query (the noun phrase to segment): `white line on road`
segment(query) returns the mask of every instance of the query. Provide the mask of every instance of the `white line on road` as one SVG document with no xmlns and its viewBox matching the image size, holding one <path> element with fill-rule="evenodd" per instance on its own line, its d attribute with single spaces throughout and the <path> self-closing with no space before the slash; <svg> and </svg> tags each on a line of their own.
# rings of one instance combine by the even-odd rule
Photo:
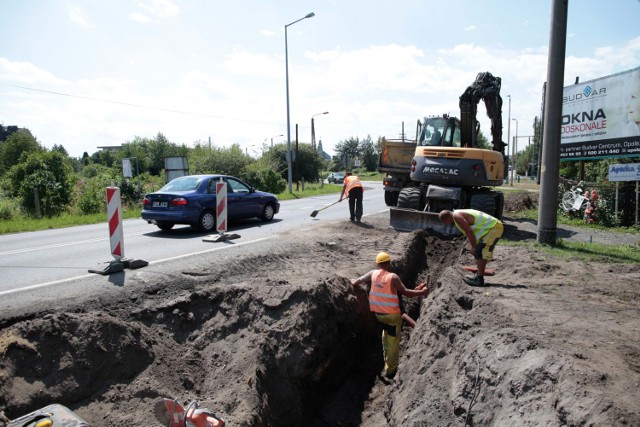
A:
<svg viewBox="0 0 640 427">
<path fill-rule="evenodd" d="M 72 246 L 81 244 L 90 243 L 109 240 L 109 237 L 105 237 L 101 238 L 96 238 L 83 240 L 72 242 L 67 242 L 54 244 L 50 245 L 27 248 L 17 249 L 8 251 L 4 251 L 0 252 L 0 256 L 5 255 L 9 255 L 28 252 L 40 250 L 44 250 L 63 247 Z M 140 232 L 138 233 L 131 233 L 125 234 L 125 237 L 141 235 L 147 232 Z"/>
<path fill-rule="evenodd" d="M 0 291 L 0 297 L 11 294 L 55 285 L 96 276 L 96 274 L 87 274 L 69 278 L 32 285 L 26 287 L 4 291 Z M 149 262 L 149 265 L 153 265 L 184 258 L 190 256 L 213 252 L 224 249 L 230 249 L 229 246 L 224 245 L 219 247 L 214 248 L 168 258 L 153 261 Z M 245 242 L 235 243 L 233 248 L 270 239 L 278 236 L 269 236 Z"/>
</svg>

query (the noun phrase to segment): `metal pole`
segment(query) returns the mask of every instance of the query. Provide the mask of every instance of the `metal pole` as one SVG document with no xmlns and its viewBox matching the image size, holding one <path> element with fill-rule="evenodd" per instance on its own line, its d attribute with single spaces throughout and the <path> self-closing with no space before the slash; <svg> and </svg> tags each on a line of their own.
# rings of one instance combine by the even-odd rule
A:
<svg viewBox="0 0 640 427">
<path fill-rule="evenodd" d="M 291 148 L 290 125 L 290 113 L 289 90 L 288 60 L 287 25 L 285 25 L 285 57 L 286 79 L 286 97 L 287 119 L 287 148 L 286 157 L 288 172 L 288 189 L 291 194 L 292 192 L 292 176 L 291 153 Z"/>
<path fill-rule="evenodd" d="M 510 119 L 516 121 L 516 134 L 514 138 L 513 149 L 514 147 L 513 164 L 512 169 L 513 173 L 517 176 L 517 153 L 518 133 L 518 121 L 517 117 L 516 118 Z"/>
<path fill-rule="evenodd" d="M 288 43 L 287 28 L 292 25 L 304 19 L 313 17 L 315 13 L 311 12 L 304 17 L 297 20 L 289 24 L 285 25 L 285 57 L 286 79 L 286 97 L 287 119 L 287 151 L 286 158 L 287 156 L 288 179 L 288 189 L 291 194 L 292 192 L 292 170 L 291 147 L 290 115 L 289 86 L 288 57 Z"/>
<path fill-rule="evenodd" d="M 636 227 L 638 224 L 638 181 L 636 181 Z"/>
<path fill-rule="evenodd" d="M 136 172 L 138 179 L 138 197 L 142 196 L 141 195 L 141 186 L 139 170 L 138 158 L 136 156 Z"/>
<path fill-rule="evenodd" d="M 568 0 L 553 0 L 552 8 L 550 38 L 547 75 L 548 92 L 545 101 L 543 149 L 541 171 L 541 180 L 538 229 L 537 239 L 538 243 L 555 245 L 557 236 L 557 213 L 560 153 L 563 86 L 565 62 L 568 6 Z"/>
<path fill-rule="evenodd" d="M 509 99 L 508 118 L 508 131 L 507 140 L 509 144 L 511 142 L 510 137 L 510 133 L 511 113 L 511 95 L 507 95 Z M 511 148 L 512 153 L 511 158 L 509 163 L 510 163 L 512 167 L 511 174 L 511 180 L 510 185 L 513 186 L 513 144 Z"/>
</svg>

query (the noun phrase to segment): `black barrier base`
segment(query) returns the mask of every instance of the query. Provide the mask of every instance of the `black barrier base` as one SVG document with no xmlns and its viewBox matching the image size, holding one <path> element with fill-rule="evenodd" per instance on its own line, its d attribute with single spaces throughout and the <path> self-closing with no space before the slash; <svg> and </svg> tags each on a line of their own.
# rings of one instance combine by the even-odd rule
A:
<svg viewBox="0 0 640 427">
<path fill-rule="evenodd" d="M 113 261 L 109 263 L 101 270 L 95 269 L 89 269 L 88 272 L 90 273 L 94 273 L 104 275 L 111 275 L 109 274 L 120 272 L 124 270 L 124 264 L 121 262 L 117 261 Z"/>
<path fill-rule="evenodd" d="M 135 269 L 143 267 L 148 266 L 149 262 L 143 260 L 137 259 L 123 258 L 121 261 L 124 265 L 125 268 L 131 269 Z"/>
<path fill-rule="evenodd" d="M 222 233 L 218 234 L 212 235 L 203 238 L 203 242 L 223 242 L 229 240 L 237 239 L 241 237 L 240 235 L 236 234 L 231 234 Z"/>
<path fill-rule="evenodd" d="M 123 258 L 119 261 L 115 260 L 108 263 L 106 265 L 102 270 L 96 269 L 89 269 L 88 272 L 93 273 L 104 275 L 108 275 L 120 272 L 124 270 L 125 268 L 130 269 L 135 269 L 147 266 L 149 263 L 143 260 L 127 258 Z"/>
</svg>

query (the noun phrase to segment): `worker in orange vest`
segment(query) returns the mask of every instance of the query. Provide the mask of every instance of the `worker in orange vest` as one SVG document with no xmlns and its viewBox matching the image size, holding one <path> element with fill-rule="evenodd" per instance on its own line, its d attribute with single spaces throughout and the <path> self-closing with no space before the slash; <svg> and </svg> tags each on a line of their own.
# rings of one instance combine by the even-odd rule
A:
<svg viewBox="0 0 640 427">
<path fill-rule="evenodd" d="M 345 172 L 344 185 L 340 197 L 339 202 L 341 202 L 345 196 L 348 197 L 349 201 L 350 221 L 360 223 L 363 213 L 363 187 L 359 178 L 350 172 Z"/>
<path fill-rule="evenodd" d="M 360 277 L 351 281 L 354 286 L 371 283 L 369 294 L 369 303 L 370 311 L 374 313 L 377 320 L 382 326 L 382 342 L 385 364 L 385 376 L 392 379 L 397 373 L 402 320 L 398 293 L 410 297 L 426 297 L 430 291 L 425 282 L 412 289 L 407 289 L 397 274 L 391 272 L 391 256 L 385 252 L 380 252 L 375 259 L 378 269 L 372 270 Z"/>
</svg>

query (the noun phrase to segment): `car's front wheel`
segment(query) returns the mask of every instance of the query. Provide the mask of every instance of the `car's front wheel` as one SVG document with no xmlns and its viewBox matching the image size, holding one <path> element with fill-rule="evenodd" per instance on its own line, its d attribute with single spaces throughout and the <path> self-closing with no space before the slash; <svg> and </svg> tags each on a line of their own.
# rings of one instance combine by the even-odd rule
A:
<svg viewBox="0 0 640 427">
<path fill-rule="evenodd" d="M 266 222 L 270 221 L 274 218 L 275 212 L 274 208 L 272 204 L 266 204 L 263 210 L 262 216 L 261 217 L 262 221 Z"/>
<path fill-rule="evenodd" d="M 174 227 L 174 223 L 161 222 L 156 224 L 159 229 L 164 231 L 168 231 L 172 229 Z"/>
<path fill-rule="evenodd" d="M 202 231 L 208 232 L 213 231 L 216 227 L 216 218 L 214 212 L 210 210 L 205 210 L 201 215 L 198 224 L 198 228 Z"/>
</svg>

